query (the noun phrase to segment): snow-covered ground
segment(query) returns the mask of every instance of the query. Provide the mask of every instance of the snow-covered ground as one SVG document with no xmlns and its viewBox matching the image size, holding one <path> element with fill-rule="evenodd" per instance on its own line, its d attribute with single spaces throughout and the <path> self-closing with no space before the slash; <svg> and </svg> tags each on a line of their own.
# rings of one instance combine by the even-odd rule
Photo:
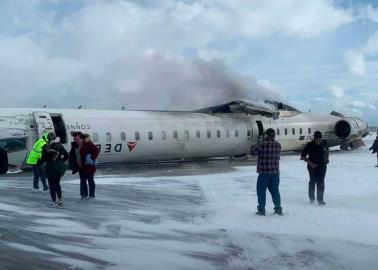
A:
<svg viewBox="0 0 378 270">
<path fill-rule="evenodd" d="M 172 168 L 161 171 L 148 170 L 138 174 L 100 172 L 97 180 L 97 198 L 93 201 L 81 201 L 77 198 L 79 180 L 68 176 L 63 183 L 65 206 L 61 209 L 47 207 L 48 194 L 31 193 L 29 187 L 30 175 L 0 178 L 0 268 L 25 269 L 19 264 L 29 262 L 30 269 L 228 269 L 343 269 L 369 270 L 377 269 L 378 257 L 378 170 L 375 157 L 368 152 L 366 148 L 352 152 L 333 151 L 326 179 L 325 199 L 328 205 L 322 207 L 308 203 L 307 193 L 308 177 L 306 166 L 297 155 L 284 155 L 281 161 L 281 183 L 280 188 L 285 216 L 268 215 L 264 217 L 255 216 L 257 198 L 255 190 L 257 176 L 255 166 L 246 164 L 223 164 L 205 169 L 201 167 Z M 272 211 L 273 205 L 268 195 L 267 210 Z M 369 137 L 366 143 L 371 146 L 373 137 Z M 14 260 L 15 253 L 20 259 Z"/>
</svg>

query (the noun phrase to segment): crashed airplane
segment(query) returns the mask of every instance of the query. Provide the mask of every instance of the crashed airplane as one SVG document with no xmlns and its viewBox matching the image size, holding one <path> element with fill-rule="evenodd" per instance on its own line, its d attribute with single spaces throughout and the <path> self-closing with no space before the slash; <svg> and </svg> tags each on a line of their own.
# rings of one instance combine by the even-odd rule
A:
<svg viewBox="0 0 378 270">
<path fill-rule="evenodd" d="M 245 101 L 234 101 L 226 104 L 194 111 L 133 111 L 69 109 L 0 109 L 0 146 L 8 152 L 9 164 L 18 168 L 26 167 L 24 161 L 27 154 L 37 139 L 45 132 L 54 131 L 66 148 L 70 147 L 70 131 L 79 131 L 90 134 L 94 143 L 100 148 L 100 155 L 99 162 L 106 163 L 117 162 L 130 163 L 153 162 L 230 156 L 237 157 L 248 155 L 252 145 L 256 144 L 267 128 L 275 128 L 277 135 L 277 140 L 281 143 L 283 151 L 299 151 L 311 140 L 315 130 L 321 131 L 330 146 L 339 146 L 345 150 L 349 148 L 353 149 L 363 144 L 362 140 L 368 133 L 368 124 L 356 117 L 347 117 L 333 111 L 330 115 L 301 112 L 285 104 L 274 102 L 266 102 L 264 106 Z"/>
</svg>

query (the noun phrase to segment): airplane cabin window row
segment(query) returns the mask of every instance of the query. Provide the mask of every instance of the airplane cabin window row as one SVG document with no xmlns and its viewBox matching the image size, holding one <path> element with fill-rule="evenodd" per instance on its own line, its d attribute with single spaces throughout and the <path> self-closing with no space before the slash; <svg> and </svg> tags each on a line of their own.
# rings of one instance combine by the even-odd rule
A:
<svg viewBox="0 0 378 270">
<path fill-rule="evenodd" d="M 141 140 L 141 136 L 140 132 L 135 132 L 133 137 L 132 139 L 136 141 L 140 141 Z M 106 142 L 111 142 L 112 140 L 112 135 L 109 131 L 105 135 Z M 99 141 L 99 134 L 97 133 L 93 133 L 92 135 L 92 139 L 95 143 Z M 190 134 L 189 130 L 187 130 L 183 132 L 183 136 L 182 138 L 186 139 L 190 139 Z M 152 131 L 148 131 L 147 136 L 148 140 L 152 140 L 154 139 L 154 135 Z M 121 132 L 120 134 L 120 138 L 123 142 L 127 140 L 126 134 L 125 132 Z M 166 140 L 167 136 L 166 131 L 161 131 L 161 140 Z M 175 139 L 179 139 L 179 132 L 177 131 L 173 131 L 172 136 Z M 212 138 L 212 131 L 207 129 L 206 133 L 206 137 L 208 138 Z M 229 138 L 230 136 L 230 132 L 227 128 L 224 133 L 224 137 Z M 217 130 L 216 133 L 216 137 L 221 139 L 222 135 L 221 130 Z M 194 137 L 199 138 L 201 138 L 201 131 L 197 130 Z M 247 133 L 248 138 L 252 136 L 252 130 L 248 130 Z M 239 130 L 235 130 L 234 135 L 235 137 L 239 137 Z"/>
<path fill-rule="evenodd" d="M 106 142 L 112 142 L 112 134 L 108 131 L 105 135 Z M 141 136 L 140 132 L 135 132 L 133 137 L 133 139 L 137 141 L 141 140 Z M 99 133 L 93 133 L 92 138 L 94 142 L 99 142 Z M 190 139 L 190 134 L 189 130 L 185 130 L 182 138 L 186 139 Z M 154 135 L 152 131 L 148 131 L 147 136 L 148 140 L 154 140 Z M 167 135 L 166 131 L 161 131 L 161 137 L 160 135 L 161 140 L 167 140 Z M 121 141 L 125 141 L 127 140 L 125 132 L 121 132 L 120 137 Z M 173 131 L 172 136 L 175 139 L 179 139 L 179 131 Z M 206 134 L 206 138 L 212 138 L 212 131 L 207 129 Z M 197 130 L 193 136 L 197 138 L 201 138 L 201 131 Z M 230 130 L 224 130 L 224 137 L 229 138 L 230 136 Z M 222 134 L 220 130 L 216 130 L 216 138 L 221 138 Z M 276 135 L 279 136 L 282 134 L 280 128 L 276 128 Z M 235 138 L 239 137 L 239 130 L 236 129 L 234 132 L 234 136 Z M 252 130 L 247 130 L 247 137 L 250 138 L 252 137 Z M 284 135 L 289 135 L 288 128 L 284 128 Z M 291 132 L 292 136 L 296 134 L 296 129 L 292 128 Z M 298 129 L 300 135 L 303 135 L 303 127 Z M 312 129 L 308 127 L 308 135 L 312 135 Z"/>
<path fill-rule="evenodd" d="M 303 128 L 299 128 L 299 134 L 302 135 L 303 135 L 304 131 L 303 133 Z M 296 129 L 294 128 L 292 128 L 292 135 L 295 135 L 296 133 Z M 287 128 L 284 129 L 284 134 L 287 135 L 289 134 L 287 133 L 289 133 Z M 312 133 L 312 132 L 311 128 L 308 128 L 308 135 L 311 135 Z M 280 135 L 280 130 L 279 127 L 276 131 L 276 135 Z"/>
</svg>

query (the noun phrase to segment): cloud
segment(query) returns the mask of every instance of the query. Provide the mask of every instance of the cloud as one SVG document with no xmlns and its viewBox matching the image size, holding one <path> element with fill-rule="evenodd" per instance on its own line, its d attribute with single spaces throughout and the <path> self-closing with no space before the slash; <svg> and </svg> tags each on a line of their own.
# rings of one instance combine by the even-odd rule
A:
<svg viewBox="0 0 378 270">
<path fill-rule="evenodd" d="M 242 53 L 249 49 L 245 44 L 258 40 L 263 41 L 269 38 L 281 38 L 285 41 L 310 39 L 331 33 L 344 25 L 352 23 L 354 19 L 351 11 L 337 6 L 336 1 L 326 0 L 307 1 L 297 0 L 268 0 L 204 1 L 200 0 L 182 1 L 167 0 L 161 1 L 126 1 L 122 0 L 102 1 L 65 1 L 25 0 L 21 1 L 1 1 L 0 9 L 5 5 L 7 11 L 1 19 L 0 52 L 0 82 L 2 89 L 1 105 L 8 106 L 12 103 L 16 106 L 38 106 L 44 104 L 59 107 L 76 107 L 80 104 L 94 108 L 118 108 L 122 107 L 144 109 L 193 109 L 239 98 L 274 99 L 280 98 L 272 89 L 283 89 L 281 85 L 264 82 L 258 83 L 255 78 L 230 70 L 227 65 L 234 60 L 238 66 Z M 362 71 L 357 66 L 357 73 Z"/>
<path fill-rule="evenodd" d="M 344 95 L 344 91 L 341 87 L 340 85 L 335 85 L 331 86 L 330 90 L 334 97 L 338 98 L 342 98 Z"/>
<path fill-rule="evenodd" d="M 372 21 L 376 23 L 378 23 L 378 9 L 374 8 L 372 5 L 368 5 L 366 8 L 367 17 Z"/>
<path fill-rule="evenodd" d="M 363 75 L 366 73 L 365 58 L 363 53 L 356 51 L 351 50 L 347 50 L 345 53 L 345 60 L 347 64 L 350 71 L 356 75 Z"/>
</svg>

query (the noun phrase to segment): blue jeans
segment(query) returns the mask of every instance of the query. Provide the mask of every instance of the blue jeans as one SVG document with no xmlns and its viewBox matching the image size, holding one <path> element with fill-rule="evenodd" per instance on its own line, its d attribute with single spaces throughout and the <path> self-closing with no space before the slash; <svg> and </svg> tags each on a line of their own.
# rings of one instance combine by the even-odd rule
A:
<svg viewBox="0 0 378 270">
<path fill-rule="evenodd" d="M 258 211 L 263 212 L 265 212 L 266 198 L 266 190 L 268 189 L 272 197 L 272 198 L 275 208 L 281 208 L 281 200 L 279 190 L 279 186 L 280 178 L 279 174 L 259 174 L 257 181 L 256 190 L 257 188 L 258 204 Z"/>
<path fill-rule="evenodd" d="M 41 180 L 43 187 L 44 190 L 48 190 L 48 186 L 46 182 L 45 169 L 43 164 L 35 164 L 37 165 L 33 165 L 33 171 L 34 175 L 33 180 L 33 188 L 38 189 L 39 189 L 39 180 Z"/>
</svg>

